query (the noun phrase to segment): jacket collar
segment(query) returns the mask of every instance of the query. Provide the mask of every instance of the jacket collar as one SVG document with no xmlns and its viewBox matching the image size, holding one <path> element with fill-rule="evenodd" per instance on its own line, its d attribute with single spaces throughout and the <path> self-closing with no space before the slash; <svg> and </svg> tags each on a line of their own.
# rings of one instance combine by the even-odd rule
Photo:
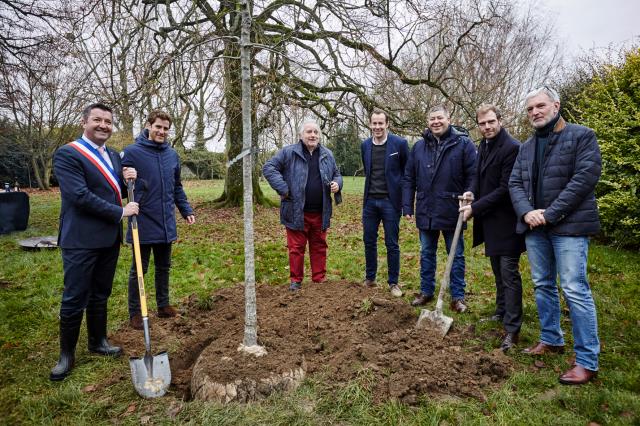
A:
<svg viewBox="0 0 640 426">
<path fill-rule="evenodd" d="M 479 172 L 482 172 L 492 163 L 500 148 L 504 143 L 508 136 L 508 133 L 504 127 L 503 127 L 496 136 L 490 143 L 494 145 L 484 159 L 481 165 Z M 485 145 L 486 139 L 481 140 L 480 149 L 487 149 L 487 146 Z M 480 156 L 477 157 L 480 158 Z"/>
<path fill-rule="evenodd" d="M 154 149 L 159 151 L 164 150 L 168 148 L 168 144 L 166 141 L 161 144 L 155 142 L 148 139 L 149 135 L 148 129 L 143 129 L 141 133 L 137 136 L 135 142 L 140 145 Z"/>
<path fill-rule="evenodd" d="M 565 120 L 564 120 L 562 116 L 560 116 L 554 127 L 552 131 L 554 133 L 559 133 L 566 128 L 567 124 Z"/>
<path fill-rule="evenodd" d="M 494 139 L 492 139 L 490 143 L 496 144 L 495 145 L 495 146 L 499 146 L 503 144 L 504 141 L 507 137 L 508 133 L 504 127 L 503 126 Z M 485 142 L 488 140 L 484 137 L 481 142 Z"/>
<path fill-rule="evenodd" d="M 306 157 L 305 156 L 304 151 L 306 148 L 303 143 L 300 139 L 294 146 L 293 151 L 306 161 Z M 314 151 L 318 152 L 322 159 L 325 155 L 325 148 L 319 143 L 317 147 Z"/>
</svg>

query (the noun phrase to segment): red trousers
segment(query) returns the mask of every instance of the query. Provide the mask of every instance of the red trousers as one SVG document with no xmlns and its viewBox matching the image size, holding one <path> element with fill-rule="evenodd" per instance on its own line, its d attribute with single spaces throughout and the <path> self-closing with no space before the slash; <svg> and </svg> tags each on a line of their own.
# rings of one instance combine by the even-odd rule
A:
<svg viewBox="0 0 640 426">
<path fill-rule="evenodd" d="M 298 231 L 286 228 L 290 270 L 290 278 L 291 282 L 302 282 L 304 275 L 304 257 L 307 241 L 309 244 L 309 253 L 312 276 L 312 281 L 317 282 L 323 282 L 326 274 L 326 258 L 327 254 L 326 231 L 322 231 L 322 212 L 304 212 L 304 231 Z"/>
</svg>

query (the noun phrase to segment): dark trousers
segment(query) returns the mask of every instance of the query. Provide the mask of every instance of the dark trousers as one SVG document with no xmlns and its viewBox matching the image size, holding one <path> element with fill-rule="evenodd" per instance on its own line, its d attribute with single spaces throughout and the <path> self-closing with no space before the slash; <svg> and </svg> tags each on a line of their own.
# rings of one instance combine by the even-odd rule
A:
<svg viewBox="0 0 640 426">
<path fill-rule="evenodd" d="M 171 265 L 171 257 L 172 243 L 163 243 L 161 244 L 141 244 L 140 248 L 143 273 L 146 274 L 149 264 L 151 251 L 153 251 L 155 270 L 155 284 L 156 302 L 158 308 L 169 306 L 169 273 Z M 129 276 L 128 291 L 128 305 L 130 318 L 141 313 L 137 273 L 134 254 Z"/>
<path fill-rule="evenodd" d="M 309 254 L 312 273 L 312 281 L 317 282 L 324 282 L 326 274 L 326 265 L 327 249 L 326 236 L 327 232 L 322 230 L 322 212 L 304 212 L 304 231 L 299 231 L 286 228 L 290 270 L 290 278 L 291 282 L 302 282 L 304 275 L 304 257 L 307 241 L 309 245 Z"/>
<path fill-rule="evenodd" d="M 60 312 L 60 318 L 68 318 L 82 313 L 85 309 L 89 311 L 93 309 L 106 310 L 108 299 L 111 293 L 120 247 L 120 243 L 116 242 L 112 247 L 93 249 L 62 249 L 62 255 L 64 274 L 64 288 Z"/>
<path fill-rule="evenodd" d="M 521 276 L 519 270 L 519 263 L 520 255 L 516 256 L 491 256 L 490 260 L 496 283 L 496 309 L 495 314 L 503 317 L 503 324 L 505 332 L 514 333 L 519 333 L 522 322 L 522 285 Z"/>
<path fill-rule="evenodd" d="M 379 225 L 382 221 L 384 232 L 385 244 L 387 251 L 388 277 L 388 285 L 398 284 L 400 263 L 400 250 L 398 242 L 399 236 L 399 230 L 400 212 L 396 210 L 388 198 L 382 199 L 376 199 L 368 197 L 366 201 L 363 210 L 362 220 L 363 224 L 363 238 L 365 253 L 366 268 L 365 273 L 368 280 L 375 281 L 377 273 L 377 245 Z"/>
</svg>

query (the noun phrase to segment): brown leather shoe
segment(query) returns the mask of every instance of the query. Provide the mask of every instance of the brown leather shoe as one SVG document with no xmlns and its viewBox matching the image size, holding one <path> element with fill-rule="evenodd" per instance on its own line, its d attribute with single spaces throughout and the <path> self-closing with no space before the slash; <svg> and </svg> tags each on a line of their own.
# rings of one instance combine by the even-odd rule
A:
<svg viewBox="0 0 640 426">
<path fill-rule="evenodd" d="M 365 279 L 363 283 L 363 284 L 365 287 L 374 288 L 377 286 L 375 281 L 373 280 Z"/>
<path fill-rule="evenodd" d="M 588 370 L 583 367 L 579 365 L 575 365 L 574 367 L 567 371 L 559 377 L 559 383 L 566 385 L 581 385 L 587 383 L 597 376 L 597 371 Z"/>
<path fill-rule="evenodd" d="M 434 296 L 432 295 L 426 295 L 422 293 L 419 293 L 411 303 L 412 306 L 423 306 L 430 301 L 433 300 Z"/>
<path fill-rule="evenodd" d="M 129 324 L 131 328 L 138 330 L 143 330 L 143 324 L 142 315 L 140 314 L 135 314 L 134 316 L 130 318 L 130 320 Z"/>
<path fill-rule="evenodd" d="M 564 346 L 557 346 L 549 345 L 539 342 L 537 344 L 531 347 L 524 349 L 522 352 L 526 354 L 533 355 L 541 355 L 546 354 L 553 353 L 557 354 L 564 353 Z"/>
<path fill-rule="evenodd" d="M 174 317 L 179 314 L 178 313 L 177 309 L 175 307 L 168 305 L 170 306 L 160 307 L 158 309 L 158 317 L 163 318 L 167 318 Z"/>
<path fill-rule="evenodd" d="M 519 334 L 517 333 L 511 333 L 507 332 L 504 337 L 502 343 L 501 341 L 500 349 L 504 352 L 506 352 L 518 343 L 519 339 Z"/>
<path fill-rule="evenodd" d="M 451 301 L 450 306 L 451 310 L 458 313 L 462 313 L 466 312 L 467 308 L 466 304 L 464 303 L 464 299 L 455 299 Z"/>
</svg>

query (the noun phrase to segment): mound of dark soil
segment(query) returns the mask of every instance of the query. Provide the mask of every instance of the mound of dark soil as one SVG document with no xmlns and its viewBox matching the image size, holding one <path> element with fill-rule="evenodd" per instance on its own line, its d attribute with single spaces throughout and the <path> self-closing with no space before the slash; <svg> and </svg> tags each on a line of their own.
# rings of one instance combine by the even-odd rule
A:
<svg viewBox="0 0 640 426">
<path fill-rule="evenodd" d="M 475 336 L 455 323 L 445 338 L 432 331 L 414 329 L 418 314 L 405 300 L 395 299 L 384 289 L 369 289 L 357 284 L 345 282 L 329 282 L 321 284 L 305 284 L 300 292 L 292 295 L 286 287 L 261 285 L 257 287 L 259 340 L 269 354 L 260 358 L 237 353 L 237 349 L 244 337 L 244 295 L 242 285 L 220 290 L 206 300 L 189 299 L 183 308 L 181 317 L 170 319 L 150 318 L 153 351 L 168 350 L 173 378 L 171 390 L 186 398 L 190 398 L 190 387 L 193 365 L 202 353 L 201 363 L 210 378 L 220 383 L 231 383 L 238 379 L 257 379 L 303 367 L 308 377 L 320 373 L 326 383 L 340 385 L 357 378 L 371 389 L 376 400 L 398 399 L 409 404 L 414 403 L 421 394 L 430 397 L 446 396 L 483 398 L 486 389 L 504 380 L 511 371 L 511 361 L 499 351 L 488 353 L 479 348 L 470 347 L 464 343 Z M 124 328 L 113 335 L 113 341 L 122 345 L 129 356 L 143 356 L 143 332 Z"/>
</svg>

